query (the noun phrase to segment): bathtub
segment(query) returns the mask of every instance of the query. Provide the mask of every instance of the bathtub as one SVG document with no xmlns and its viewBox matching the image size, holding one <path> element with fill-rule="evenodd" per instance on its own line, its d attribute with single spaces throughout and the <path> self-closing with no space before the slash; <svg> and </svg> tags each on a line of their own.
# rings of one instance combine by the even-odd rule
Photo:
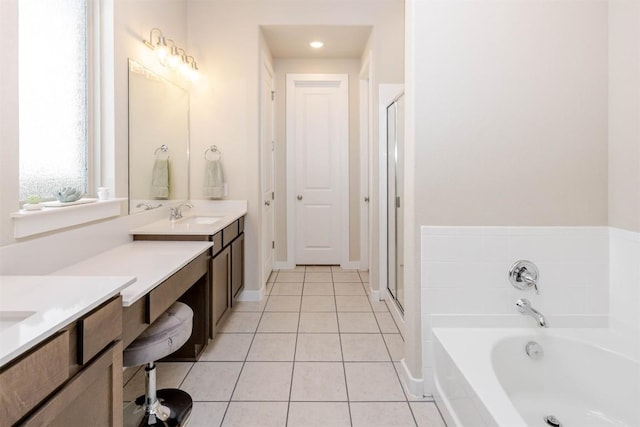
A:
<svg viewBox="0 0 640 427">
<path fill-rule="evenodd" d="M 474 427 L 496 426 L 507 427 L 534 426 L 549 427 L 558 421 L 564 427 L 640 426 L 640 365 L 638 361 L 638 342 L 621 339 L 606 329 L 555 329 L 551 328 L 511 329 L 478 329 L 434 328 L 433 334 L 436 400 L 449 426 Z M 538 359 L 526 355 L 525 348 L 529 342 L 536 342 L 543 352 Z M 536 346 L 532 344 L 530 353 L 536 356 Z"/>
</svg>

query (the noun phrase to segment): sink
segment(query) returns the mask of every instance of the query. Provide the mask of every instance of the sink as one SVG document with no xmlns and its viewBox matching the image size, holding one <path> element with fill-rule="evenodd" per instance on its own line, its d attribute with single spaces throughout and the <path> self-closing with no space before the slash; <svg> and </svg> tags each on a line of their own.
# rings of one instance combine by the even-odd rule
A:
<svg viewBox="0 0 640 427">
<path fill-rule="evenodd" d="M 206 216 L 194 216 L 192 217 L 186 218 L 185 217 L 184 222 L 192 224 L 205 225 L 211 225 L 219 221 L 222 217 Z"/>
<path fill-rule="evenodd" d="M 15 325 L 28 318 L 36 313 L 35 311 L 0 311 L 0 332 Z"/>
</svg>

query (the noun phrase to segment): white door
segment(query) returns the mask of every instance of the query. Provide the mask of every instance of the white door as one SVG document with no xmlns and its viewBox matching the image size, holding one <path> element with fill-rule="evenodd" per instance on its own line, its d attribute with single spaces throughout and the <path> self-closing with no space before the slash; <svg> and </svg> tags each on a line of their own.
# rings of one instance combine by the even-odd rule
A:
<svg viewBox="0 0 640 427">
<path fill-rule="evenodd" d="M 262 127 L 261 133 L 262 171 L 261 181 L 262 186 L 262 284 L 266 283 L 272 271 L 274 263 L 274 172 L 273 163 L 274 165 L 274 148 L 273 127 L 274 107 L 273 74 L 270 68 L 264 63 L 262 73 L 261 117 Z"/>
<path fill-rule="evenodd" d="M 293 183 L 289 182 L 294 192 L 288 196 L 295 198 L 293 211 L 294 223 L 295 264 L 342 264 L 348 261 L 348 213 L 348 75 L 288 75 L 287 109 L 288 127 L 288 147 L 294 151 L 289 158 L 294 164 Z"/>
</svg>

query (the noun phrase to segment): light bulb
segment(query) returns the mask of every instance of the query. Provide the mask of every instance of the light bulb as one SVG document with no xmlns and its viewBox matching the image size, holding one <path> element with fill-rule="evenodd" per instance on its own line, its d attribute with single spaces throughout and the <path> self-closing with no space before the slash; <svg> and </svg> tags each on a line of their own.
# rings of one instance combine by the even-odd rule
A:
<svg viewBox="0 0 640 427">
<path fill-rule="evenodd" d="M 311 43 L 310 41 L 310 46 L 315 49 L 318 49 L 323 47 L 324 45 L 324 43 L 320 41 L 312 41 Z"/>
</svg>

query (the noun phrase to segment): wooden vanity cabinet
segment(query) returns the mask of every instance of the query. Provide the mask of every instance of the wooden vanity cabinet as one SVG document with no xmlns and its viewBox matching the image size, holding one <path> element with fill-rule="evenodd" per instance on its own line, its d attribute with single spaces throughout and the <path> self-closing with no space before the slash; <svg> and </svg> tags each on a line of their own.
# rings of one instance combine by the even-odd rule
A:
<svg viewBox="0 0 640 427">
<path fill-rule="evenodd" d="M 118 296 L 111 299 L 73 323 L 67 326 L 29 351 L 0 369 L 0 426 L 40 426 L 44 425 L 61 426 L 89 425 L 94 426 L 122 426 L 122 344 L 120 340 L 122 329 L 122 298 Z"/>
<path fill-rule="evenodd" d="M 210 339 L 215 337 L 216 327 L 227 313 L 227 309 L 233 306 L 235 300 L 244 286 L 244 217 L 240 217 L 213 235 L 134 235 L 134 240 L 210 241 L 214 243 L 210 251 L 208 307 L 209 319 L 208 331 Z"/>
</svg>

